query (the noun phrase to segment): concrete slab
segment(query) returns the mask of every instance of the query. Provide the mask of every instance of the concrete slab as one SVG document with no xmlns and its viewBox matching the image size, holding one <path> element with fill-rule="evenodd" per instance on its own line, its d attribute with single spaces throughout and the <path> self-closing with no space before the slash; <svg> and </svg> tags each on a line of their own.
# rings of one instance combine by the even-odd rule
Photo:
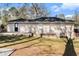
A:
<svg viewBox="0 0 79 59">
<path fill-rule="evenodd" d="M 9 56 L 14 50 L 15 49 L 5 48 L 0 48 L 0 56 Z"/>
</svg>

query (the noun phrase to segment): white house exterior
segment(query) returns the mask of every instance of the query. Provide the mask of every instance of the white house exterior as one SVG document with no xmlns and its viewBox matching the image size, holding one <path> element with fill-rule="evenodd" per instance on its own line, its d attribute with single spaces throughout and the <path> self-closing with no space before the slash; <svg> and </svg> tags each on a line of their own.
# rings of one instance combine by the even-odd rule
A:
<svg viewBox="0 0 79 59">
<path fill-rule="evenodd" d="M 9 21 L 7 27 L 7 31 L 11 33 L 17 32 L 18 33 L 27 33 L 25 34 L 30 33 L 32 33 L 37 36 L 39 36 L 41 34 L 47 34 L 52 35 L 50 36 L 56 35 L 56 37 L 60 37 L 60 35 L 64 35 L 68 37 L 71 37 L 69 36 L 74 37 L 74 25 L 73 21 L 65 20 L 59 18 L 53 17 L 42 17 L 37 19 L 33 20 L 35 19 L 31 20 L 21 19 L 13 20 Z"/>
</svg>

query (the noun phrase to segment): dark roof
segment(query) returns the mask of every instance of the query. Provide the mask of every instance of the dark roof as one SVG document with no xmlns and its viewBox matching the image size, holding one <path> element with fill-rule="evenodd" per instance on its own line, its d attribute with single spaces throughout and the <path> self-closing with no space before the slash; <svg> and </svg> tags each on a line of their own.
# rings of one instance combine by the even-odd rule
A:
<svg viewBox="0 0 79 59">
<path fill-rule="evenodd" d="M 74 22 L 74 20 L 67 20 L 55 17 L 39 17 L 41 18 L 31 19 L 24 19 L 22 18 L 18 19 L 8 21 L 10 22 L 23 22 L 27 21 L 31 22 L 32 20 L 32 22 L 39 21 L 43 21 L 41 22 L 45 21 L 49 21 L 49 22 L 53 21 L 51 22 L 55 21 L 59 21 L 63 22 L 67 21 L 70 22 Z"/>
<path fill-rule="evenodd" d="M 8 22 L 20 21 L 26 21 L 26 19 L 21 18 L 19 19 L 11 20 Z"/>
<path fill-rule="evenodd" d="M 8 21 L 9 22 L 21 22 L 30 21 L 34 21 L 34 19 L 28 19 L 18 18 L 20 19 L 16 19 Z"/>
<path fill-rule="evenodd" d="M 35 21 L 64 21 L 64 19 L 62 19 L 55 17 L 43 17 L 35 19 Z"/>
<path fill-rule="evenodd" d="M 62 22 L 66 21 L 70 22 L 74 22 L 74 20 L 68 20 L 55 17 L 43 17 L 35 19 L 35 21 L 64 21 Z"/>
</svg>

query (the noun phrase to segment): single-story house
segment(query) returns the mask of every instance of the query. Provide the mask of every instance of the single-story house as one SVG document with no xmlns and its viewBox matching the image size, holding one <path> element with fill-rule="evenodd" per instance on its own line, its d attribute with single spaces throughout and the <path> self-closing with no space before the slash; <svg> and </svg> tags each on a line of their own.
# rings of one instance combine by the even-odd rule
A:
<svg viewBox="0 0 79 59">
<path fill-rule="evenodd" d="M 50 35 L 54 36 L 55 34 L 56 37 L 65 36 L 70 37 L 74 37 L 74 21 L 70 20 L 61 19 L 56 17 L 39 17 L 41 18 L 33 19 L 27 19 L 19 18 L 21 19 L 12 20 L 8 21 L 7 30 L 7 32 L 14 33 L 14 32 L 26 34 L 31 33 L 37 36 L 41 35 L 39 34 L 46 35 Z"/>
</svg>

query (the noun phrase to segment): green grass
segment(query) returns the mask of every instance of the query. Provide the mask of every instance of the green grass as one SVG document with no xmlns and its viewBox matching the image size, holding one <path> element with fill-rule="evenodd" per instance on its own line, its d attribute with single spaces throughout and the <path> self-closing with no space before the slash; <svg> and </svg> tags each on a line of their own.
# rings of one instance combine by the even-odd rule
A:
<svg viewBox="0 0 79 59">
<path fill-rule="evenodd" d="M 38 36 L 37 38 L 35 37 L 30 37 L 24 36 L 20 35 L 22 36 L 16 36 L 13 38 L 10 36 L 11 39 L 10 40 L 7 38 L 8 39 L 4 38 L 4 40 L 0 42 L 0 48 L 7 47 L 7 46 L 11 46 L 24 43 L 32 41 L 38 39 Z M 4 37 L 3 35 L 1 38 Z M 5 37 L 7 37 L 6 35 Z"/>
</svg>

